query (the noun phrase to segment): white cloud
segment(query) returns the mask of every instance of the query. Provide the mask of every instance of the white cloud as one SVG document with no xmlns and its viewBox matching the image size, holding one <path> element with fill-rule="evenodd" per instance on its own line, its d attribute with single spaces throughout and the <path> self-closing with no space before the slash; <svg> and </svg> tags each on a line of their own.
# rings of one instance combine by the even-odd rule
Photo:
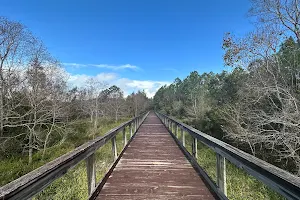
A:
<svg viewBox="0 0 300 200">
<path fill-rule="evenodd" d="M 163 81 L 141 80 L 133 80 L 126 78 L 122 78 L 118 77 L 118 75 L 114 73 L 101 73 L 94 76 L 92 76 L 84 74 L 69 74 L 69 78 L 68 82 L 70 86 L 75 87 L 75 86 L 80 87 L 84 87 L 86 83 L 86 81 L 90 78 L 94 78 L 99 81 L 107 83 L 109 86 L 114 85 L 120 87 L 124 92 L 125 97 L 133 92 L 137 92 L 139 90 L 144 90 L 148 97 L 152 97 L 154 96 L 156 92 L 161 86 L 170 84 L 169 82 Z"/>
<path fill-rule="evenodd" d="M 126 95 L 130 94 L 131 92 L 140 90 L 144 90 L 148 97 L 153 97 L 158 89 L 164 85 L 169 85 L 170 83 L 165 81 L 161 81 L 143 80 L 133 80 L 125 78 L 121 78 L 117 80 L 116 80 L 115 84 L 119 87 L 124 91 L 125 91 Z"/>
<path fill-rule="evenodd" d="M 83 67 L 87 67 L 89 65 L 84 64 L 72 63 L 62 63 L 63 65 L 68 66 L 74 67 L 77 68 Z"/>
<path fill-rule="evenodd" d="M 63 65 L 68 66 L 75 67 L 73 68 L 88 67 L 94 67 L 110 69 L 115 70 L 130 69 L 135 70 L 139 70 L 140 68 L 134 65 L 129 64 L 119 65 L 100 64 L 88 64 L 72 63 L 63 63 Z"/>
<path fill-rule="evenodd" d="M 69 79 L 68 81 L 69 85 L 74 86 L 80 87 L 84 87 L 85 86 L 88 79 L 93 78 L 94 78 L 100 82 L 104 82 L 109 83 L 111 81 L 116 79 L 117 77 L 117 75 L 113 73 L 100 73 L 95 76 L 91 76 L 84 74 L 74 74 L 76 75 L 69 74 Z"/>
</svg>

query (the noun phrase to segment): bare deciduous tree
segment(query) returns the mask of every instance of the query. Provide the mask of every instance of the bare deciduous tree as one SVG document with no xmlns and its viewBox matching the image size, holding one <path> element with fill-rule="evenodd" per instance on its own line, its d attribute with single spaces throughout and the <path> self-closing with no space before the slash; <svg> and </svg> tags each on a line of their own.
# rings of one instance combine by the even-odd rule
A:
<svg viewBox="0 0 300 200">
<path fill-rule="evenodd" d="M 300 121 L 299 114 L 300 98 L 298 89 L 299 81 L 299 74 L 300 54 L 299 43 L 294 43 L 292 38 L 288 39 L 288 35 L 293 35 L 300 43 L 299 20 L 300 13 L 298 0 L 272 0 L 256 1 L 253 1 L 253 7 L 250 11 L 250 15 L 258 17 L 258 29 L 242 39 L 236 39 L 229 34 L 225 35 L 223 46 L 226 51 L 224 56 L 224 60 L 227 65 L 247 68 L 248 76 L 238 93 L 238 100 L 233 104 L 227 105 L 223 110 L 222 114 L 224 122 L 223 129 L 229 138 L 236 140 L 238 142 L 244 142 L 248 144 L 253 154 L 257 153 L 257 147 L 270 150 L 277 156 L 278 160 L 292 160 L 296 166 L 296 173 L 300 176 Z"/>
<path fill-rule="evenodd" d="M 273 28 L 280 29 L 279 35 L 284 33 L 288 31 L 288 36 L 291 32 L 297 39 L 297 41 L 300 45 L 300 4 L 299 0 L 252 0 L 252 7 L 249 12 L 250 16 L 258 17 L 257 21 L 259 25 L 268 26 L 273 26 Z"/>
<path fill-rule="evenodd" d="M 17 77 L 16 76 L 15 72 L 26 64 L 28 60 L 27 57 L 31 49 L 31 44 L 34 40 L 34 39 L 30 32 L 20 23 L 11 21 L 4 17 L 0 17 L 0 136 L 3 136 L 4 130 L 4 123 L 8 121 L 6 116 L 8 103 L 7 100 L 11 87 L 15 86 L 13 83 Z"/>
</svg>

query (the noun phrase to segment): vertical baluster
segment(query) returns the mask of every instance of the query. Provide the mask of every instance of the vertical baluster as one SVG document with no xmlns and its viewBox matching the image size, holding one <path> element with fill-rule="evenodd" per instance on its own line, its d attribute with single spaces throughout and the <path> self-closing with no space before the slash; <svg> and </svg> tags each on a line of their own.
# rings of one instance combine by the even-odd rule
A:
<svg viewBox="0 0 300 200">
<path fill-rule="evenodd" d="M 90 195 L 94 190 L 96 186 L 96 177 L 95 160 L 95 155 L 94 153 L 87 158 L 86 159 L 87 176 L 88 186 L 88 195 Z"/>
<path fill-rule="evenodd" d="M 185 134 L 183 128 L 181 126 L 181 132 L 182 140 L 182 144 L 185 148 Z"/>
<path fill-rule="evenodd" d="M 224 157 L 217 153 L 216 152 L 217 163 L 217 167 L 216 165 L 217 171 L 217 185 L 223 193 L 227 196 L 227 192 L 226 175 L 226 161 Z"/>
<path fill-rule="evenodd" d="M 133 132 L 132 127 L 133 129 L 132 123 L 132 121 L 129 126 L 130 132 L 130 137 L 132 137 L 133 136 Z"/>
<path fill-rule="evenodd" d="M 123 129 L 123 138 L 124 148 L 126 146 L 127 142 L 126 128 L 126 125 Z"/>
<path fill-rule="evenodd" d="M 116 160 L 118 156 L 117 153 L 117 148 L 116 144 L 117 146 L 116 141 L 116 136 L 115 136 L 111 139 L 112 143 L 112 151 L 114 158 L 114 160 Z"/>
<path fill-rule="evenodd" d="M 193 137 L 192 149 L 192 153 L 195 158 L 197 159 L 198 158 L 197 153 L 197 138 L 195 138 Z"/>
<path fill-rule="evenodd" d="M 178 135 L 179 129 L 178 131 L 179 127 L 177 123 L 176 125 L 176 137 L 178 137 Z"/>
</svg>

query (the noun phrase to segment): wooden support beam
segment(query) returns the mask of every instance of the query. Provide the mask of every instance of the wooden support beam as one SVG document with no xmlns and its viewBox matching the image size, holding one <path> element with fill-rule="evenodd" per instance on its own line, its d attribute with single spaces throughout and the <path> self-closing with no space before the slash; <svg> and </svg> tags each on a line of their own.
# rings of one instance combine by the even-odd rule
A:
<svg viewBox="0 0 300 200">
<path fill-rule="evenodd" d="M 198 158 L 197 151 L 197 138 L 193 137 L 192 149 L 192 153 L 195 159 L 196 158 L 197 159 Z"/>
<path fill-rule="evenodd" d="M 93 194 L 91 193 L 95 190 L 96 184 L 96 174 L 95 159 L 95 155 L 94 153 L 92 154 L 88 157 L 86 159 L 87 178 L 88 186 L 88 195 Z"/>
<path fill-rule="evenodd" d="M 126 125 L 123 129 L 123 140 L 124 148 L 126 146 L 127 142 L 126 128 Z"/>
<path fill-rule="evenodd" d="M 178 131 L 179 127 L 176 123 L 176 129 L 175 136 L 178 137 L 178 135 L 179 129 Z"/>
<path fill-rule="evenodd" d="M 227 192 L 226 175 L 226 161 L 224 157 L 217 153 L 216 152 L 217 164 L 216 168 L 217 170 L 217 185 L 222 192 L 227 196 Z"/>
<path fill-rule="evenodd" d="M 133 130 L 132 129 L 133 127 L 131 122 L 129 126 L 130 132 L 130 137 L 134 136 L 133 135 Z"/>
<path fill-rule="evenodd" d="M 117 148 L 116 144 L 117 146 L 116 141 L 116 136 L 111 139 L 112 143 L 112 151 L 114 158 L 114 160 L 116 160 L 118 156 L 117 153 Z"/>
<path fill-rule="evenodd" d="M 182 140 L 182 144 L 185 148 L 185 134 L 183 129 L 181 126 L 181 134 Z"/>
</svg>

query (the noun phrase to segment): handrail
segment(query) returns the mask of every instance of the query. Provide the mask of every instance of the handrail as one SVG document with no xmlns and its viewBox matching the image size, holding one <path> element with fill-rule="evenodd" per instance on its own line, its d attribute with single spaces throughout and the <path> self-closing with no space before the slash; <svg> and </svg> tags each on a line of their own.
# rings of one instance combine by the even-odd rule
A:
<svg viewBox="0 0 300 200">
<path fill-rule="evenodd" d="M 190 126 L 178 121 L 173 118 L 161 113 L 156 113 L 169 130 L 173 133 L 173 124 L 176 127 L 175 132 L 176 136 L 178 133 L 178 129 L 181 129 L 181 133 L 183 137 L 182 145 L 185 145 L 183 130 L 187 132 L 192 136 L 193 140 L 192 148 L 193 156 L 197 158 L 197 140 L 201 141 L 215 152 L 217 156 L 217 187 L 226 197 L 226 171 L 225 158 L 239 168 L 244 169 L 247 173 L 251 175 L 279 193 L 283 196 L 288 199 L 300 199 L 300 178 L 286 171 L 268 163 L 256 157 L 238 149 L 224 142 L 206 134 Z M 212 182 L 211 180 L 208 181 Z"/>
<path fill-rule="evenodd" d="M 5 185 L 0 188 L 0 200 L 15 199 L 27 199 L 32 197 L 41 191 L 47 186 L 55 180 L 64 175 L 69 170 L 74 167 L 80 162 L 86 159 L 89 194 L 91 194 L 96 187 L 95 164 L 95 158 L 94 154 L 96 150 L 97 150 L 109 141 L 112 140 L 112 152 L 115 159 L 117 159 L 116 142 L 116 135 L 123 129 L 123 134 L 124 144 L 128 143 L 127 142 L 125 129 L 128 125 L 129 127 L 132 138 L 133 132 L 137 131 L 139 127 L 149 113 L 148 111 L 146 114 L 142 114 L 128 121 L 123 123 L 119 126 L 113 129 L 108 132 L 103 136 L 97 137 L 96 139 L 89 141 L 73 150 L 73 151 L 63 155 L 58 158 L 23 176 Z"/>
</svg>

